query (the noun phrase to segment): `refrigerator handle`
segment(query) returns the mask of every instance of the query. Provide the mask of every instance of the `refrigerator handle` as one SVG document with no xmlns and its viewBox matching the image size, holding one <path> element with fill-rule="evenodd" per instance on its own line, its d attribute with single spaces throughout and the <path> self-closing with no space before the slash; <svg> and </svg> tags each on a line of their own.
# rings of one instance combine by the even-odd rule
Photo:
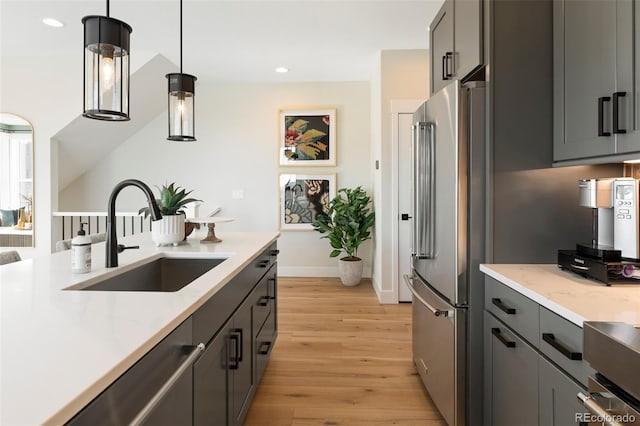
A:
<svg viewBox="0 0 640 426">
<path fill-rule="evenodd" d="M 412 255 L 419 259 L 429 259 L 434 257 L 435 207 L 434 203 L 435 185 L 435 127 L 433 123 L 423 122 L 417 122 L 413 125 L 412 166 L 412 194 L 412 207 L 414 220 L 412 230 Z"/>
<path fill-rule="evenodd" d="M 431 312 L 434 316 L 439 317 L 453 317 L 455 313 L 454 310 L 446 309 L 439 309 L 434 307 L 430 304 L 422 297 L 420 296 L 418 292 L 415 288 L 413 283 L 414 277 L 405 274 L 403 277 L 404 281 L 414 297 Z"/>
</svg>

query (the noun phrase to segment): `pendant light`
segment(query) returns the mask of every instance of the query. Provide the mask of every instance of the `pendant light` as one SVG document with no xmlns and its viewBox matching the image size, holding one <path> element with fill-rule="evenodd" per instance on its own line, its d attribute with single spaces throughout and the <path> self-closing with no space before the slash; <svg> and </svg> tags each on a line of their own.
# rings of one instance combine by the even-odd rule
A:
<svg viewBox="0 0 640 426">
<path fill-rule="evenodd" d="M 131 26 L 119 20 L 109 17 L 109 0 L 106 0 L 106 16 L 100 16 L 92 15 L 81 18 L 84 25 L 84 108 L 83 116 L 94 119 L 112 121 L 129 121 L 129 94 L 130 66 L 129 62 Z"/>
<path fill-rule="evenodd" d="M 197 77 L 182 72 L 182 0 L 180 0 L 180 73 L 171 73 L 166 75 L 168 82 L 168 106 L 169 134 L 166 140 L 177 141 L 196 141 L 195 134 L 195 83 Z"/>
</svg>

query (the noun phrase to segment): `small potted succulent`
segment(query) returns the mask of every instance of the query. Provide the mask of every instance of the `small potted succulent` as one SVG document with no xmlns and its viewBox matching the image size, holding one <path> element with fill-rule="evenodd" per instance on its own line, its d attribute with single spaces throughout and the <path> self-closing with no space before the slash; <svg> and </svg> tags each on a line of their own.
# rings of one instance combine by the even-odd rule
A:
<svg viewBox="0 0 640 426">
<path fill-rule="evenodd" d="M 319 215 L 313 226 L 316 231 L 327 234 L 320 238 L 328 238 L 333 249 L 329 257 L 337 257 L 343 252 L 347 255 L 339 259 L 339 273 L 343 285 L 352 286 L 359 284 L 362 276 L 363 266 L 362 259 L 357 256 L 357 250 L 362 243 L 371 238 L 370 229 L 374 223 L 375 213 L 370 210 L 371 199 L 359 185 L 356 189 L 343 188 L 338 190 L 338 195 L 330 201 L 328 212 Z"/>
<path fill-rule="evenodd" d="M 177 245 L 185 239 L 185 216 L 184 209 L 186 204 L 193 202 L 202 201 L 197 199 L 188 197 L 192 191 L 187 191 L 173 182 L 158 188 L 161 197 L 156 200 L 162 214 L 162 220 L 152 222 L 152 240 L 157 246 L 166 245 Z M 139 210 L 139 213 L 144 213 L 146 218 L 149 214 L 148 206 Z"/>
</svg>

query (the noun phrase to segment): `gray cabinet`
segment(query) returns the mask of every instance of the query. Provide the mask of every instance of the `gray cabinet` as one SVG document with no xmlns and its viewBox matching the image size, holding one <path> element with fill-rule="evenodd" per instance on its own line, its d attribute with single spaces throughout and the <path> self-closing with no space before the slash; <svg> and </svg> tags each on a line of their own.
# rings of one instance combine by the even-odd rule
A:
<svg viewBox="0 0 640 426">
<path fill-rule="evenodd" d="M 640 150 L 640 135 L 638 131 L 638 98 L 637 77 L 634 73 L 634 44 L 638 41 L 635 26 L 640 21 L 635 18 L 633 2 L 626 0 L 596 0 L 590 1 L 568 0 L 554 0 L 554 162 L 621 154 Z"/>
<path fill-rule="evenodd" d="M 453 37 L 454 20 L 453 13 L 453 0 L 446 0 L 429 27 L 430 47 L 430 89 L 432 94 L 437 92 L 448 84 L 453 78 L 453 54 L 454 50 Z"/>
<path fill-rule="evenodd" d="M 585 412 L 577 401 L 577 394 L 585 391 L 587 376 L 595 373 L 582 358 L 582 329 L 511 288 L 488 276 L 485 280 L 485 425 L 579 425 L 576 414 Z"/>
<path fill-rule="evenodd" d="M 430 45 L 430 88 L 432 94 L 437 92 L 452 80 L 463 79 L 483 65 L 483 17 L 482 10 L 483 4 L 482 0 L 446 0 L 429 27 Z"/>
<path fill-rule="evenodd" d="M 490 406 L 486 407 L 489 423 L 496 426 L 529 425 L 538 425 L 538 355 L 535 350 L 521 339 L 507 327 L 491 315 L 485 312 L 485 344 L 488 350 L 488 375 L 485 379 L 486 385 L 491 391 Z"/>
<path fill-rule="evenodd" d="M 576 397 L 579 392 L 585 392 L 583 388 L 574 381 L 566 374 L 557 368 L 544 358 L 540 358 L 539 365 L 539 419 L 540 425 L 551 425 L 562 426 L 577 425 L 582 426 L 587 424 L 578 421 L 576 414 L 585 412 L 585 408 L 580 405 Z"/>
</svg>

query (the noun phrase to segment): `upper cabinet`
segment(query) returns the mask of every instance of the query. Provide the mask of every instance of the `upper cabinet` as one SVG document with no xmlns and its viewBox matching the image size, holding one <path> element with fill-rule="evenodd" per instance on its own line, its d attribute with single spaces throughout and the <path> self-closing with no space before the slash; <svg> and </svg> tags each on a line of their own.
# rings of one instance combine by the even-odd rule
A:
<svg viewBox="0 0 640 426">
<path fill-rule="evenodd" d="M 438 91 L 452 80 L 462 80 L 483 65 L 483 27 L 482 0 L 446 0 L 429 27 L 430 43 L 430 61 L 431 65 L 430 84 L 432 94 Z"/>
<path fill-rule="evenodd" d="M 638 130 L 638 74 L 634 68 L 635 58 L 639 57 L 638 53 L 636 24 L 640 22 L 634 0 L 595 0 L 591 1 L 573 0 L 554 0 L 554 161 L 601 158 L 613 155 L 640 151 L 640 134 Z"/>
</svg>

